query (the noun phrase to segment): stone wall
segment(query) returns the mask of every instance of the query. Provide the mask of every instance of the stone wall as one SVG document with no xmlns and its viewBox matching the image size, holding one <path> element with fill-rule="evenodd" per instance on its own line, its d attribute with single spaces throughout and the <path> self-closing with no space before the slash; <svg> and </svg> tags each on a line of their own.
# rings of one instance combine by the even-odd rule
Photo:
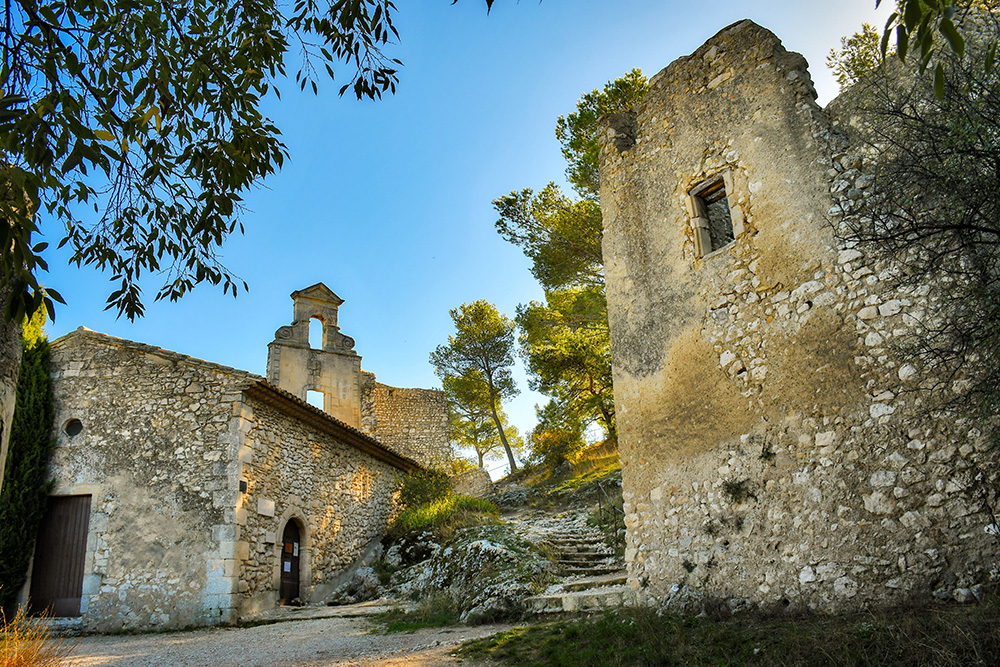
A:
<svg viewBox="0 0 1000 667">
<path fill-rule="evenodd" d="M 296 521 L 302 533 L 300 570 L 301 596 L 304 601 L 322 601 L 333 589 L 345 571 L 383 534 L 392 510 L 392 497 L 398 470 L 390 464 L 367 455 L 333 435 L 282 412 L 256 398 L 248 398 L 238 407 L 245 439 L 239 455 L 242 463 L 241 479 L 247 482 L 247 492 L 241 495 L 236 522 L 248 548 L 239 585 L 241 616 L 274 606 L 277 601 L 282 530 L 289 521 Z"/>
<path fill-rule="evenodd" d="M 443 391 L 428 389 L 398 388 L 378 383 L 372 373 L 362 371 L 362 430 L 376 438 L 380 442 L 402 455 L 412 458 L 425 466 L 443 466 L 451 459 L 451 452 L 448 427 L 448 405 Z"/>
<path fill-rule="evenodd" d="M 60 495 L 92 495 L 82 600 L 82 624 L 85 629 L 106 631 L 124 628 L 174 628 L 233 621 L 234 562 L 232 528 L 238 491 L 234 461 L 239 439 L 231 409 L 250 375 L 151 347 L 108 337 L 81 329 L 51 344 L 57 442 L 50 469 L 56 485 L 52 493 Z M 63 428 L 70 419 L 80 419 L 84 429 L 71 438 Z"/>
<path fill-rule="evenodd" d="M 600 137 L 604 250 L 627 529 L 629 580 L 642 602 L 670 606 L 713 595 L 742 603 L 833 609 L 928 596 L 963 598 L 995 568 L 995 542 L 969 488 L 976 471 L 996 471 L 995 456 L 974 424 L 942 411 L 931 417 L 913 388 L 925 372 L 893 355 L 889 340 L 907 335 L 936 306 L 933 286 L 907 291 L 893 288 L 892 271 L 839 242 L 833 230 L 871 186 L 860 162 L 817 104 L 804 58 L 784 50 L 774 34 L 746 20 L 723 30 L 691 55 L 674 62 L 651 80 L 650 92 L 636 111 L 609 118 Z M 715 181 L 723 184 L 736 239 L 721 249 L 706 248 L 691 191 Z"/>
<path fill-rule="evenodd" d="M 458 474 L 452 478 L 453 491 L 458 495 L 469 496 L 479 498 L 484 498 L 494 494 L 494 486 L 488 472 L 481 468 L 476 467 Z"/>
</svg>

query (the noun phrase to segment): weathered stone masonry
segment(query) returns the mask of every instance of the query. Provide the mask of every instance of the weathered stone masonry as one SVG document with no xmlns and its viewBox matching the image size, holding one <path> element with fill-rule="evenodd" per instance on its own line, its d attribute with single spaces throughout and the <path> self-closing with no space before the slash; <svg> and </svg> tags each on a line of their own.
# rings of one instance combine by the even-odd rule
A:
<svg viewBox="0 0 1000 667">
<path fill-rule="evenodd" d="M 376 382 L 374 374 L 362 372 L 362 429 L 395 451 L 429 466 L 443 466 L 452 458 L 448 428 L 447 399 L 442 391 L 436 390 L 393 387 Z"/>
<path fill-rule="evenodd" d="M 304 599 L 320 600 L 331 594 L 341 575 L 383 534 L 392 512 L 392 499 L 396 477 L 402 472 L 399 467 L 378 458 L 360 455 L 354 446 L 344 443 L 344 435 L 326 427 L 326 420 L 301 403 L 289 403 L 289 399 L 254 386 L 239 407 L 245 437 L 239 454 L 248 488 L 236 510 L 236 522 L 248 545 L 238 586 L 241 616 L 272 607 L 277 603 L 278 561 L 275 555 L 280 546 L 281 531 L 288 520 L 298 520 L 302 533 Z M 296 419 L 289 419 L 287 408 L 297 411 Z"/>
<path fill-rule="evenodd" d="M 169 628 L 230 622 L 276 603 L 281 531 L 292 520 L 302 531 L 301 598 L 320 599 L 384 528 L 390 512 L 393 477 L 417 466 L 383 447 L 377 441 L 266 383 L 261 377 L 157 348 L 80 329 L 51 344 L 58 439 L 51 468 L 57 495 L 89 495 L 91 506 L 84 570 L 81 627 L 93 630 L 124 628 Z M 83 429 L 71 437 L 64 427 L 73 419 L 81 420 Z"/>
<path fill-rule="evenodd" d="M 268 363 L 268 381 L 305 401 L 309 391 L 323 392 L 324 411 L 353 427 L 361 429 L 398 453 L 429 466 L 443 465 L 450 460 L 451 452 L 447 421 L 447 402 L 441 390 L 390 387 L 375 381 L 375 374 L 361 370 L 361 358 L 354 349 L 355 341 L 341 332 L 338 324 L 339 307 L 345 302 L 321 282 L 309 287 L 292 293 L 295 320 L 289 325 L 280 327 L 269 346 Z M 317 349 L 310 346 L 309 323 L 318 319 L 323 329 L 322 343 Z"/>
<path fill-rule="evenodd" d="M 705 594 L 763 604 L 783 603 L 829 609 L 929 595 L 963 598 L 995 568 L 995 541 L 984 530 L 988 521 L 967 493 L 969 470 L 996 470 L 995 456 L 974 424 L 950 414 L 928 419 L 907 389 L 920 381 L 922 370 L 893 356 L 887 341 L 907 334 L 936 307 L 934 286 L 902 291 L 891 286 L 892 268 L 874 264 L 835 238 L 834 225 L 853 214 L 871 181 L 816 99 L 804 58 L 784 50 L 775 35 L 747 20 L 723 30 L 690 56 L 677 60 L 653 78 L 647 98 L 632 112 L 610 117 L 600 138 L 604 250 L 627 521 L 629 580 L 642 602 L 671 605 Z M 720 208 L 732 223 L 733 242 L 715 240 Z"/>
</svg>

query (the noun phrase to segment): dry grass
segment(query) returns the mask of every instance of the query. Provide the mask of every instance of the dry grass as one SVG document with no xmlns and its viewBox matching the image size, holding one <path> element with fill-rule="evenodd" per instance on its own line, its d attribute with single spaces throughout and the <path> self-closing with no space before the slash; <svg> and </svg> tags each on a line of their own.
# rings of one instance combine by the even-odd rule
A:
<svg viewBox="0 0 1000 667">
<path fill-rule="evenodd" d="M 0 667 L 52 667 L 66 664 L 69 650 L 63 643 L 61 639 L 52 637 L 49 628 L 43 624 L 33 622 L 26 615 L 22 606 L 9 622 L 4 618 L 0 619 L 2 626 L 0 641 Z"/>
</svg>

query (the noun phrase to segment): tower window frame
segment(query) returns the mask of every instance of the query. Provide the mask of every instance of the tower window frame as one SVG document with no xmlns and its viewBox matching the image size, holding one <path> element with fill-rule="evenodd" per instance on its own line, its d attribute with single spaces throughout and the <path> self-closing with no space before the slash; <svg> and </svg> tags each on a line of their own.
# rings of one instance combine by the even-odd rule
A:
<svg viewBox="0 0 1000 667">
<path fill-rule="evenodd" d="M 688 191 L 687 202 L 691 228 L 693 233 L 696 258 L 702 258 L 726 247 L 745 231 L 743 212 L 733 196 L 733 180 L 731 171 L 727 170 L 700 182 Z"/>
</svg>

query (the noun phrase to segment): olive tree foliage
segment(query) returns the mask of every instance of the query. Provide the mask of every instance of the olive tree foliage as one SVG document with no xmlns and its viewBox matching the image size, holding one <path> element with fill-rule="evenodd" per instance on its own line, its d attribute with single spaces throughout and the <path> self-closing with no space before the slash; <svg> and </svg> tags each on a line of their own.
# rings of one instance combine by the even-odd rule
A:
<svg viewBox="0 0 1000 667">
<path fill-rule="evenodd" d="M 997 40 L 996 28 L 998 24 L 996 17 L 990 10 L 996 9 L 996 0 L 896 0 L 896 9 L 887 20 L 881 37 L 880 48 L 883 58 L 888 54 L 890 42 L 894 40 L 896 57 L 905 64 L 909 56 L 913 56 L 910 62 L 915 63 L 921 74 L 930 69 L 933 73 L 933 90 L 938 99 L 943 99 L 947 61 L 951 55 L 963 58 L 966 46 L 966 21 L 987 18 L 992 23 L 993 35 L 985 44 L 980 64 L 987 71 L 993 69 L 996 60 Z M 875 0 L 875 8 L 880 7 L 882 0 Z"/>
<path fill-rule="evenodd" d="M 565 409 L 566 404 L 558 401 L 552 401 L 536 410 L 538 422 L 528 437 L 533 461 L 554 470 L 573 459 L 576 454 L 585 447 L 584 431 L 582 422 Z"/>
<path fill-rule="evenodd" d="M 515 397 L 519 393 L 511 373 L 514 362 L 515 323 L 498 311 L 494 305 L 484 300 L 477 300 L 449 311 L 457 331 L 448 337 L 448 343 L 437 347 L 430 355 L 430 362 L 443 382 L 450 378 L 460 378 L 469 383 L 479 383 L 502 446 L 508 458 L 511 472 L 517 470 L 517 464 L 501 418 L 502 400 Z"/>
<path fill-rule="evenodd" d="M 531 271 L 545 291 L 545 303 L 533 302 L 518 307 L 521 351 L 527 366 L 531 387 L 551 397 L 560 406 L 551 408 L 565 418 L 584 423 L 600 422 L 610 439 L 616 437 L 615 428 L 602 243 L 603 224 L 599 201 L 598 122 L 603 115 L 627 110 L 641 101 L 649 85 L 639 69 L 633 69 L 622 77 L 581 96 L 574 112 L 557 119 L 556 135 L 567 163 L 566 177 L 578 195 L 575 199 L 566 195 L 552 182 L 536 193 L 529 187 L 498 198 L 492 203 L 501 216 L 495 226 L 503 238 L 521 248 L 532 264 Z"/>
<path fill-rule="evenodd" d="M 597 422 L 603 429 L 608 439 L 617 440 L 614 407 L 609 330 L 606 324 L 606 302 L 603 291 L 595 288 L 569 288 L 563 290 L 546 292 L 546 303 L 533 302 L 519 307 L 517 318 L 520 330 L 519 342 L 526 364 L 531 388 L 549 396 L 560 405 L 563 412 L 575 418 L 581 425 Z"/>
<path fill-rule="evenodd" d="M 397 38 L 393 0 L 296 0 L 287 4 L 268 0 L 8 0 L 4 7 L 0 72 L 0 245 L 0 286 L 10 290 L 5 316 L 14 322 L 44 306 L 53 315 L 53 302 L 63 301 L 56 290 L 42 287 L 38 274 L 46 269 L 41 232 L 72 249 L 71 262 L 105 270 L 113 285 L 106 305 L 131 319 L 144 314 L 140 279 L 151 272 L 163 279 L 153 299 L 178 299 L 198 284 L 206 281 L 234 294 L 247 286 L 220 263 L 218 252 L 228 235 L 243 228 L 238 220 L 245 192 L 281 166 L 287 154 L 278 129 L 261 111 L 261 101 L 292 68 L 297 86 L 317 92 L 320 79 L 329 77 L 359 98 L 376 99 L 396 89 L 399 61 L 384 52 Z"/>
</svg>

